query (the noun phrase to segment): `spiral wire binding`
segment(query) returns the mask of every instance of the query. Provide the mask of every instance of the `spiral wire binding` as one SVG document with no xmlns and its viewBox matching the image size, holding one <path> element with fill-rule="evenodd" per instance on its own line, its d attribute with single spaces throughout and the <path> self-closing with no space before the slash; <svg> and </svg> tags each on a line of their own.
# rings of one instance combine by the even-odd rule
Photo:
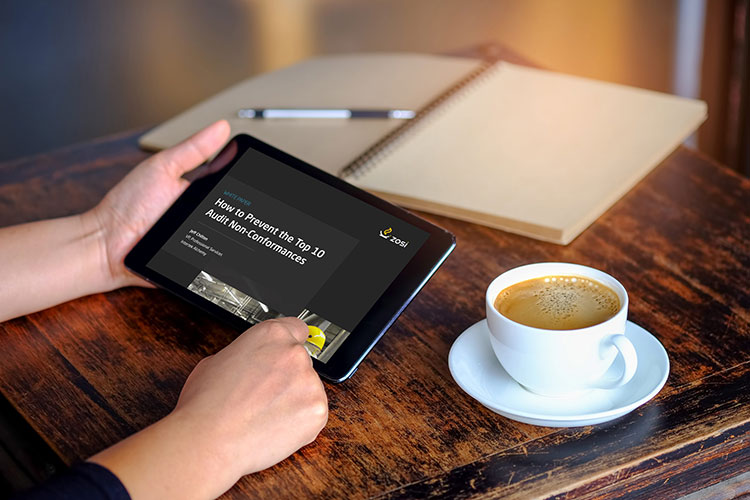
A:
<svg viewBox="0 0 750 500">
<path fill-rule="evenodd" d="M 371 169 L 387 155 L 422 122 L 436 110 L 442 108 L 448 101 L 452 100 L 479 82 L 499 63 L 499 59 L 494 58 L 484 62 L 477 68 L 419 110 L 413 119 L 407 121 L 402 125 L 391 131 L 366 150 L 341 170 L 340 177 L 345 179 L 349 177 L 358 178 Z"/>
</svg>

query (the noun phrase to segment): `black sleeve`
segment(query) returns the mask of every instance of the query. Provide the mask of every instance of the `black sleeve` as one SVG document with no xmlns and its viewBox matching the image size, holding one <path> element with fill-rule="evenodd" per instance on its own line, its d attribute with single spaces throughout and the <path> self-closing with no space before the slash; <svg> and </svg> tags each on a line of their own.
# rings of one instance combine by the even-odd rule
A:
<svg viewBox="0 0 750 500">
<path fill-rule="evenodd" d="M 77 465 L 67 471 L 52 478 L 48 481 L 28 491 L 16 496 L 11 500 L 130 500 L 130 496 L 125 488 L 118 478 L 106 468 L 94 463 L 85 462 Z"/>
</svg>

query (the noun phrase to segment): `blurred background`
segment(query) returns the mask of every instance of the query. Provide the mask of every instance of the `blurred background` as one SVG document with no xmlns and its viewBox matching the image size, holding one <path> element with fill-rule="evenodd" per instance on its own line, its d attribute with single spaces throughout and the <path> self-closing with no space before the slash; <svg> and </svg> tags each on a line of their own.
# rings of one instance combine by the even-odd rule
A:
<svg viewBox="0 0 750 500">
<path fill-rule="evenodd" d="M 706 155 L 750 177 L 750 0 L 155 0 L 1 0 L 0 5 L 0 162 L 37 154 L 106 135 L 153 126 L 241 80 L 315 55 L 367 51 L 409 51 L 447 54 L 466 53 L 479 46 L 497 42 L 546 69 L 701 99 L 708 102 L 709 117 L 691 143 Z M 54 472 L 57 457 L 39 455 L 49 448 L 35 434 L 4 398 L 0 398 L 0 496 L 31 484 L 3 446 L 13 442 L 29 463 L 46 462 L 46 470 L 34 477 L 45 477 Z"/>
<path fill-rule="evenodd" d="M 494 41 L 503 45 L 551 70 L 704 99 L 709 103 L 709 119 L 692 143 L 705 153 L 739 171 L 750 175 L 750 136 L 748 120 L 748 0 L 211 0 L 130 0 L 126 2 L 83 0 L 68 2 L 33 0 L 5 0 L 0 5 L 0 161 L 30 155 L 101 136 L 156 124 L 240 80 L 314 55 L 362 51 L 413 51 L 435 53 L 454 53 Z"/>
</svg>

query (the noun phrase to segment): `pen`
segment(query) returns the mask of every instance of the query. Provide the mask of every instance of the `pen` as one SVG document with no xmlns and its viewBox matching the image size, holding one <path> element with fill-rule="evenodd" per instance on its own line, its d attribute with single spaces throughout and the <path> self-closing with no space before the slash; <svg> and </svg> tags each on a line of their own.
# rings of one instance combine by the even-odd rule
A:
<svg viewBox="0 0 750 500">
<path fill-rule="evenodd" d="M 414 118 L 416 113 L 410 110 L 370 109 L 345 109 L 341 108 L 333 109 L 305 108 L 246 108 L 238 110 L 237 115 L 240 118 L 259 119 L 287 119 L 291 118 L 316 119 L 399 119 L 406 120 Z"/>
</svg>

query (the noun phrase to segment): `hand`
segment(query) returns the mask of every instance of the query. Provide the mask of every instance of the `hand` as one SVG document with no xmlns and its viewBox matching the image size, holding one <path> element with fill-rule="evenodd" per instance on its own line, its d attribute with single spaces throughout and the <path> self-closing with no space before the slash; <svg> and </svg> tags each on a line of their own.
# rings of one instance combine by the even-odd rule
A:
<svg viewBox="0 0 750 500">
<path fill-rule="evenodd" d="M 123 263 L 125 256 L 138 241 L 189 185 L 188 181 L 182 178 L 183 174 L 202 164 L 229 139 L 230 126 L 224 119 L 200 131 L 180 144 L 156 154 L 142 162 L 114 187 L 110 190 L 101 202 L 85 216 L 92 221 L 101 237 L 101 270 L 106 290 L 131 285 L 147 286 L 146 282 L 127 271 Z"/>
<path fill-rule="evenodd" d="M 314 440 L 327 421 L 327 398 L 319 377 L 312 367 L 312 361 L 304 346 L 308 333 L 307 325 L 297 318 L 281 318 L 256 325 L 220 352 L 201 361 L 192 372 L 184 386 L 174 412 L 176 416 L 204 428 L 204 432 L 214 434 L 217 442 L 222 444 L 222 454 L 234 472 L 233 482 L 243 475 L 270 467 Z"/>
<path fill-rule="evenodd" d="M 264 322 L 251 328 L 220 352 L 201 361 L 189 376 L 173 412 L 157 423 L 91 458 L 117 475 L 135 500 L 142 498 L 214 498 L 230 488 L 241 476 L 272 466 L 315 439 L 328 420 L 327 400 L 323 386 L 303 345 L 308 335 L 307 325 L 295 318 L 282 318 Z"/>
</svg>

